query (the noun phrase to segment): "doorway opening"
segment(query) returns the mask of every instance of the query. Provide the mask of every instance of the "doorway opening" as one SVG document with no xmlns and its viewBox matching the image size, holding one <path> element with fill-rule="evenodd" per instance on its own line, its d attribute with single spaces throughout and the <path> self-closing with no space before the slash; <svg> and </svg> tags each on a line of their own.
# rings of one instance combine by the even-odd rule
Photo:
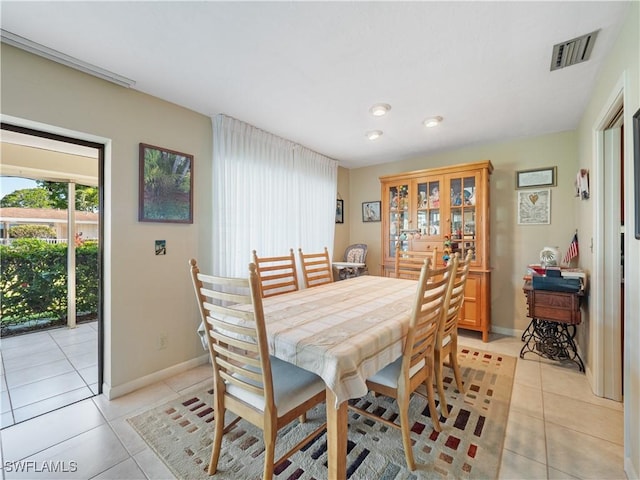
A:
<svg viewBox="0 0 640 480">
<path fill-rule="evenodd" d="M 15 208 L 2 208 L 2 243 L 12 243 L 17 238 L 8 238 L 10 228 L 15 232 L 16 226 L 28 224 L 48 239 L 35 240 L 28 230 L 22 243 L 36 252 L 34 258 L 52 255 L 51 264 L 67 263 L 56 269 L 43 268 L 33 277 L 33 285 L 23 281 L 11 294 L 33 295 L 38 300 L 47 296 L 37 293 L 39 288 L 66 292 L 59 300 L 58 310 L 66 308 L 62 325 L 52 329 L 46 314 L 39 321 L 36 315 L 29 319 L 31 326 L 39 327 L 20 334 L 19 324 L 3 313 L 4 327 L 13 323 L 14 333 L 3 327 L 2 357 L 2 428 L 9 426 L 101 393 L 103 378 L 102 300 L 103 176 L 105 145 L 6 123 L 1 123 L 3 160 L 0 170 L 4 184 L 10 184 L 6 179 L 25 178 L 31 180 L 23 185 L 38 185 L 35 189 L 27 188 L 26 194 L 47 192 L 72 208 L 29 208 L 30 218 L 24 218 L 25 211 Z M 91 193 L 97 194 L 95 198 L 87 198 Z"/>
</svg>

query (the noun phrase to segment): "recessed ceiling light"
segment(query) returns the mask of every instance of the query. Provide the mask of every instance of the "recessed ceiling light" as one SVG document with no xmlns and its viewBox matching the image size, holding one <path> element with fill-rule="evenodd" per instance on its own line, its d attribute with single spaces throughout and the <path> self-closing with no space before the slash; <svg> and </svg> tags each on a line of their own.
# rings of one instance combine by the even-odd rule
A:
<svg viewBox="0 0 640 480">
<path fill-rule="evenodd" d="M 436 116 L 425 119 L 423 123 L 425 127 L 431 128 L 437 126 L 442 122 L 443 118 L 440 116 Z"/>
<path fill-rule="evenodd" d="M 379 130 L 372 130 L 374 131 L 370 131 L 366 132 L 366 135 L 369 140 L 376 140 L 382 136 L 383 134 L 383 132 Z"/>
<path fill-rule="evenodd" d="M 380 103 L 373 105 L 369 110 L 372 115 L 377 116 L 384 116 L 391 108 L 392 107 L 388 104 L 384 103 Z"/>
</svg>

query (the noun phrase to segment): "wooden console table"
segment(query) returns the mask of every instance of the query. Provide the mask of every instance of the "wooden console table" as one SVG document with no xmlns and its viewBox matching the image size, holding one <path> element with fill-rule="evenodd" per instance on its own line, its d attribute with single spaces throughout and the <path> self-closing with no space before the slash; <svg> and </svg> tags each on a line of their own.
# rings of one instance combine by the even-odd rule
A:
<svg viewBox="0 0 640 480">
<path fill-rule="evenodd" d="M 584 296 L 584 289 L 577 292 L 564 292 L 534 289 L 530 280 L 526 280 L 523 289 L 527 298 L 528 310 L 527 316 L 532 319 L 529 325 L 523 334 L 522 339 L 525 343 L 520 352 L 520 358 L 524 358 L 524 354 L 531 352 L 548 359 L 563 361 L 568 360 L 574 362 L 583 373 L 585 371 L 583 362 L 578 353 L 574 339 L 576 332 L 576 327 L 581 321 L 581 303 Z"/>
</svg>

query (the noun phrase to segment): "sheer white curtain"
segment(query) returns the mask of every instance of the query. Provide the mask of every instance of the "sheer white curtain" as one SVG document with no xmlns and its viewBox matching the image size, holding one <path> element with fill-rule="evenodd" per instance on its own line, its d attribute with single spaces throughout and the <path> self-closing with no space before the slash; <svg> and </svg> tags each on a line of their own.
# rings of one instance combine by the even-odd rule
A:
<svg viewBox="0 0 640 480">
<path fill-rule="evenodd" d="M 296 253 L 299 246 L 306 252 L 322 251 L 325 246 L 332 250 L 335 224 L 335 208 L 337 188 L 337 162 L 299 145 L 227 116 L 218 114 L 213 120 L 213 272 L 218 275 L 246 277 L 252 249 L 260 256 L 286 255 L 292 247 Z"/>
</svg>

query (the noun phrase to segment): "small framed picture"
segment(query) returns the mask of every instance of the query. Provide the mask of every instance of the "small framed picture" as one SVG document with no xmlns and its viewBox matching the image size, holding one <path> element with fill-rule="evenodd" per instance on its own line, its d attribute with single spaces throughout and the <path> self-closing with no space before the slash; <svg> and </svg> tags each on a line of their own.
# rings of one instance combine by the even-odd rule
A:
<svg viewBox="0 0 640 480">
<path fill-rule="evenodd" d="M 552 186 L 557 186 L 557 166 L 539 169 L 535 169 L 519 171 L 516 172 L 516 189 Z"/>
<path fill-rule="evenodd" d="M 340 224 L 344 223 L 344 209 L 343 200 L 341 199 L 337 199 L 336 210 L 335 223 L 340 223 Z"/>
<path fill-rule="evenodd" d="M 139 148 L 139 221 L 144 222 L 187 223 L 193 223 L 193 156 L 159 147 L 140 143 Z"/>
<path fill-rule="evenodd" d="M 381 201 L 372 201 L 370 202 L 362 202 L 362 216 L 363 222 L 377 222 L 381 221 L 380 211 L 381 209 Z"/>
<path fill-rule="evenodd" d="M 550 224 L 551 198 L 551 194 L 550 189 L 539 189 L 537 190 L 517 191 L 518 209 L 518 224 L 523 225 Z"/>
</svg>

